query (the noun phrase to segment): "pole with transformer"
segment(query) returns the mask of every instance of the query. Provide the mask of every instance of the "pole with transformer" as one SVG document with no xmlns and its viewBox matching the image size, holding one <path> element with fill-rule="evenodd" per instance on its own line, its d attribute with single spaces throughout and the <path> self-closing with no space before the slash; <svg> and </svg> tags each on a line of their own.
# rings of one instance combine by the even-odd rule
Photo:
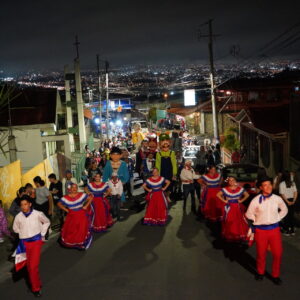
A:
<svg viewBox="0 0 300 300">
<path fill-rule="evenodd" d="M 103 137 L 102 126 L 102 95 L 101 82 L 100 69 L 100 65 L 99 54 L 97 54 L 97 67 L 98 83 L 98 87 L 99 105 L 99 115 L 100 133 L 100 139 L 102 142 Z"/>
<path fill-rule="evenodd" d="M 218 143 L 219 141 L 219 136 L 218 123 L 217 116 L 216 101 L 215 80 L 214 57 L 213 59 L 213 38 L 218 36 L 220 35 L 215 35 L 213 34 L 212 25 L 212 19 L 209 20 L 209 21 L 203 24 L 204 25 L 208 25 L 208 29 L 209 31 L 208 35 L 199 35 L 199 37 L 207 37 L 209 38 L 208 45 L 209 54 L 210 70 L 210 74 L 211 94 L 212 112 L 213 124 L 214 138 Z"/>
<path fill-rule="evenodd" d="M 109 85 L 108 78 L 108 73 L 109 65 L 108 61 L 105 61 L 105 65 L 106 81 L 106 127 L 107 135 L 107 139 L 109 139 L 109 88 L 108 83 Z"/>
</svg>

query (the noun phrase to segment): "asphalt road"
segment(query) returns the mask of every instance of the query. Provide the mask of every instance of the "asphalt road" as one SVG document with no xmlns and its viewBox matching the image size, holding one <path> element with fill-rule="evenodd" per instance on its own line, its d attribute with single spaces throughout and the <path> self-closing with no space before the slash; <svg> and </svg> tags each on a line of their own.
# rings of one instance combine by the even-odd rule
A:
<svg viewBox="0 0 300 300">
<path fill-rule="evenodd" d="M 245 250 L 225 247 L 212 233 L 211 229 L 204 223 L 198 222 L 191 213 L 183 214 L 181 201 L 170 209 L 170 221 L 166 227 L 150 227 L 141 225 L 141 221 L 144 211 L 137 213 L 130 211 L 126 212 L 125 220 L 114 225 L 107 233 L 95 234 L 92 246 L 86 251 L 80 251 L 61 248 L 54 238 L 49 242 L 43 252 L 40 269 L 43 283 L 43 299 L 59 300 L 64 299 L 171 299 L 222 299 L 226 300 L 239 299 L 287 299 L 291 300 L 300 298 L 300 258 L 299 237 L 284 238 L 284 255 L 282 271 L 282 278 L 285 283 L 281 286 L 276 286 L 266 277 L 263 282 L 256 282 L 253 275 L 255 263 L 255 248 Z M 8 272 L 0 284 L 0 300 L 34 299 L 33 295 L 28 292 L 24 279 L 13 282 Z M 270 270 L 270 258 L 267 269 Z"/>
</svg>

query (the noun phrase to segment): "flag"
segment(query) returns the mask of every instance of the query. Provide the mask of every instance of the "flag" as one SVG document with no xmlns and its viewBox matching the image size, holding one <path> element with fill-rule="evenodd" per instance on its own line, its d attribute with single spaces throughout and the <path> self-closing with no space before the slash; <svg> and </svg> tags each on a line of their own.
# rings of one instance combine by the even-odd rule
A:
<svg viewBox="0 0 300 300">
<path fill-rule="evenodd" d="M 15 253 L 15 265 L 16 271 L 18 271 L 23 268 L 26 264 L 27 260 L 26 254 L 26 250 L 24 242 L 21 240 L 20 240 L 16 250 Z"/>
</svg>

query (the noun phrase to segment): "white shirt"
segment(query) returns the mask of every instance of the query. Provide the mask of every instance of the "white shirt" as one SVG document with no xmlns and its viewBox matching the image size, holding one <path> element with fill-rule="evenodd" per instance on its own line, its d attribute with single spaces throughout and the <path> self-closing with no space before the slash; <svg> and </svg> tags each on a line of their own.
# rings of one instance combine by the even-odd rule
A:
<svg viewBox="0 0 300 300">
<path fill-rule="evenodd" d="M 117 183 L 113 183 L 112 180 L 109 180 L 108 183 L 112 195 L 119 195 L 121 196 L 123 192 L 123 185 L 120 179 Z"/>
<path fill-rule="evenodd" d="M 184 182 L 187 181 L 193 181 L 195 179 L 199 179 L 200 177 L 200 175 L 196 175 L 194 170 L 191 168 L 190 170 L 186 168 L 183 168 L 180 174 L 180 178 L 182 182 L 182 184 L 191 184 L 188 182 Z"/>
<path fill-rule="evenodd" d="M 154 170 L 153 169 L 154 160 L 153 159 L 149 160 L 150 159 L 146 159 L 147 170 L 148 169 L 150 171 Z"/>
<path fill-rule="evenodd" d="M 286 215 L 288 211 L 287 207 L 282 198 L 276 195 L 273 195 L 269 198 L 267 198 L 260 203 L 259 204 L 259 200 L 262 194 L 259 194 L 252 200 L 245 215 L 250 220 L 254 221 L 253 225 L 269 225 L 277 223 L 283 219 Z"/>
<path fill-rule="evenodd" d="M 50 225 L 50 221 L 42 212 L 35 210 L 33 210 L 31 214 L 27 217 L 21 212 L 17 214 L 14 220 L 13 227 L 14 232 L 18 233 L 20 239 L 30 238 L 38 234 L 45 236 L 46 233 Z"/>
<path fill-rule="evenodd" d="M 294 193 L 298 191 L 297 190 L 295 183 L 293 182 L 290 188 L 287 188 L 286 183 L 287 182 L 283 181 L 279 184 L 279 192 L 280 194 L 285 196 L 287 199 L 294 198 Z"/>
</svg>

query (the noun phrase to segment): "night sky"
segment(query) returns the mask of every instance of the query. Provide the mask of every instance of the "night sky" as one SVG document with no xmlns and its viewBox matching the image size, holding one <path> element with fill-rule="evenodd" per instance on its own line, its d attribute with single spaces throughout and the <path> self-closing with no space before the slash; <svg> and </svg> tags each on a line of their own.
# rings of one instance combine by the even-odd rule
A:
<svg viewBox="0 0 300 300">
<path fill-rule="evenodd" d="M 215 54 L 217 62 L 224 62 L 236 59 L 228 54 L 232 45 L 239 45 L 240 49 L 238 55 L 239 59 L 253 53 L 256 55 L 258 49 L 293 25 L 300 21 L 300 0 L 271 1 L 267 0 L 257 1 L 230 1 L 213 0 L 209 1 L 173 0 L 148 1 L 138 0 L 114 0 L 106 1 L 98 0 L 72 1 L 52 0 L 16 1 L 12 0 L 1 2 L 0 18 L 1 26 L 0 69 L 11 72 L 31 69 L 44 70 L 53 69 L 62 70 L 64 64 L 70 63 L 75 56 L 74 37 L 77 33 L 81 42 L 80 53 L 82 66 L 86 68 L 94 68 L 96 53 L 110 61 L 112 65 L 178 63 L 202 61 L 207 61 L 207 48 L 206 39 L 197 40 L 197 31 L 200 25 L 210 18 L 214 19 L 214 32 L 223 35 L 216 39 Z M 270 57 L 299 58 L 300 48 L 300 40 L 287 48 L 271 52 Z M 291 39 L 300 36 L 300 25 L 290 31 Z M 207 27 L 203 26 L 201 30 L 202 35 L 207 32 Z M 289 38 L 289 34 L 284 37 Z"/>
</svg>

